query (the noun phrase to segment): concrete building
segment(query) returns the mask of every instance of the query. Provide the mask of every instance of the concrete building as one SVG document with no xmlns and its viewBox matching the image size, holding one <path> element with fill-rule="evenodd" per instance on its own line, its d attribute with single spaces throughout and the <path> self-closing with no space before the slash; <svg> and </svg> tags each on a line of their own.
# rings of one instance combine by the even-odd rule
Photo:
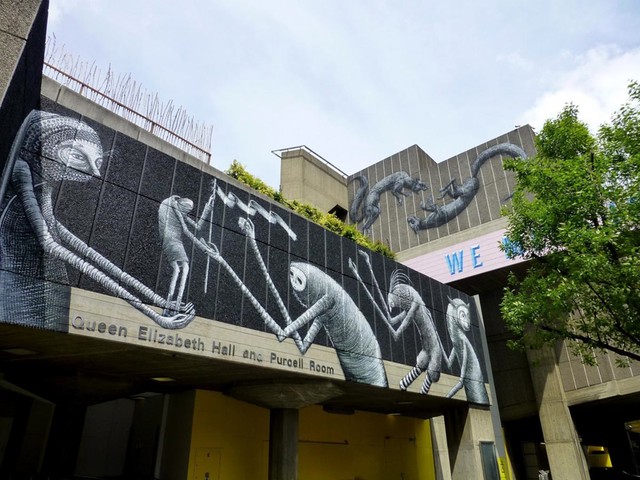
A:
<svg viewBox="0 0 640 480">
<path fill-rule="evenodd" d="M 537 479 L 540 470 L 548 470 L 557 479 L 585 479 L 606 446 L 615 470 L 638 473 L 640 367 L 620 369 L 610 357 L 602 357 L 598 367 L 588 367 L 570 355 L 566 346 L 523 353 L 506 349 L 508 337 L 497 308 L 507 272 L 527 268 L 525 263 L 505 258 L 498 246 L 506 225 L 499 212 L 514 188 L 514 180 L 502 167 L 502 157 L 534 155 L 533 132 L 526 125 L 438 164 L 416 145 L 348 176 L 304 146 L 280 151 L 283 194 L 345 217 L 398 253 L 400 263 L 369 253 L 288 211 L 172 145 L 42 75 L 47 1 L 0 2 L 0 120 L 1 124 L 0 267 L 0 478 L 28 478 L 39 474 L 54 478 L 263 479 Z M 592 479 L 608 472 L 592 469 Z"/>
<path fill-rule="evenodd" d="M 0 478 L 314 479 L 341 478 L 389 479 L 394 478 L 504 478 L 505 459 L 496 443 L 495 403 L 479 309 L 472 297 L 333 234 L 248 189 L 221 172 L 92 101 L 42 75 L 47 1 L 15 2 L 0 1 L 0 37 L 3 47 L 0 72 L 2 182 L 0 192 L 0 420 Z M 327 170 L 311 151 L 281 152 L 283 159 L 291 157 L 308 196 L 328 210 L 346 214 L 347 188 L 343 176 Z"/>
<path fill-rule="evenodd" d="M 539 351 L 511 351 L 506 344 L 511 337 L 500 317 L 499 306 L 508 273 L 521 271 L 528 266 L 520 259 L 508 259 L 500 248 L 507 224 L 500 211 L 513 192 L 514 178 L 502 165 L 503 157 L 527 157 L 535 154 L 534 134 L 530 126 L 523 126 L 438 164 L 415 145 L 344 178 L 349 200 L 343 207 L 349 211 L 350 220 L 374 239 L 387 243 L 398 255 L 399 261 L 415 270 L 475 297 L 481 306 L 491 366 L 490 381 L 496 392 L 495 401 L 513 476 L 518 479 L 536 480 L 540 471 L 550 471 L 554 479 L 618 478 L 627 478 L 623 472 L 639 474 L 638 426 L 640 390 L 640 367 L 634 362 L 627 368 L 617 367 L 614 355 L 599 356 L 599 366 L 587 366 L 571 354 L 565 343 Z M 287 189 L 294 179 L 289 176 L 293 168 L 281 169 L 283 195 L 302 201 L 314 202 L 314 181 L 307 178 L 294 189 Z M 306 155 L 288 151 L 286 162 L 308 163 Z"/>
</svg>

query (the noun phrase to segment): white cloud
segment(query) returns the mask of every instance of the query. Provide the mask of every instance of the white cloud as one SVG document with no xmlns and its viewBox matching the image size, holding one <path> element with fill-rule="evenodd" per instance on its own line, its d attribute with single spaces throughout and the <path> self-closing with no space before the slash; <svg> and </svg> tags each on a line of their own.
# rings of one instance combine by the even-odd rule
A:
<svg viewBox="0 0 640 480">
<path fill-rule="evenodd" d="M 516 69 L 521 70 L 528 73 L 534 69 L 534 63 L 530 60 L 524 57 L 518 52 L 511 52 L 506 54 L 502 53 L 497 56 L 496 58 L 498 62 L 505 63 Z"/>
<path fill-rule="evenodd" d="M 292 0 L 257 2 L 250 0 L 192 0 L 188 2 L 137 0 L 106 2 L 98 0 L 51 0 L 51 28 L 69 53 L 105 68 L 110 64 L 117 73 L 128 73 L 146 89 L 185 107 L 194 118 L 214 126 L 213 146 L 214 165 L 224 170 L 234 158 L 271 185 L 278 186 L 279 162 L 270 150 L 304 143 L 347 172 L 353 172 L 416 143 L 436 159 L 443 160 L 513 128 L 516 123 L 541 124 L 544 119 L 555 116 L 567 101 L 579 103 L 584 117 L 601 116 L 594 124 L 604 121 L 625 98 L 625 85 L 632 76 L 630 64 L 640 65 L 637 51 L 622 52 L 612 47 L 592 48 L 597 44 L 637 45 L 637 11 L 601 6 L 599 0 L 543 1 L 524 7 L 517 2 L 459 0 L 456 4 L 441 2 L 374 0 L 299 2 Z M 589 52 L 578 57 L 570 52 Z"/>
<path fill-rule="evenodd" d="M 545 120 L 556 117 L 566 104 L 572 103 L 578 106 L 581 120 L 585 121 L 594 132 L 604 123 L 609 121 L 612 114 L 627 100 L 627 87 L 630 80 L 640 79 L 640 48 L 623 51 L 615 46 L 608 45 L 594 48 L 581 55 L 572 58 L 567 52 L 563 52 L 563 56 L 570 65 L 569 71 L 557 76 L 548 90 L 535 100 L 533 106 L 524 112 L 520 118 L 521 123 L 528 123 L 537 129 L 541 128 Z"/>
</svg>

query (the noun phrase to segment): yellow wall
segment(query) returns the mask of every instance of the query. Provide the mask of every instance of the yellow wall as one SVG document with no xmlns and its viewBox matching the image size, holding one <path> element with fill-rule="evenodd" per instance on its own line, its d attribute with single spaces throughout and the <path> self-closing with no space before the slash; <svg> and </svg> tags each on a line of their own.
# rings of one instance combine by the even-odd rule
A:
<svg viewBox="0 0 640 480">
<path fill-rule="evenodd" d="M 321 407 L 313 406 L 300 410 L 299 445 L 299 480 L 388 480 L 392 479 L 415 480 L 435 480 L 429 421 L 361 412 L 350 415 L 327 414 Z M 211 480 L 266 480 L 268 475 L 269 411 L 231 398 L 215 392 L 197 391 L 194 412 L 189 464 L 189 480 L 203 480 L 207 471 Z"/>
<path fill-rule="evenodd" d="M 204 472 L 209 471 L 209 480 L 223 480 L 267 479 L 268 469 L 269 410 L 238 401 L 216 392 L 198 390 L 196 394 L 189 461 L 188 480 L 205 480 Z"/>
<path fill-rule="evenodd" d="M 329 478 L 339 480 L 389 480 L 393 479 L 416 480 L 430 480 L 435 479 L 429 421 L 361 412 L 349 415 L 326 414 L 321 407 L 313 406 L 301 410 L 300 415 L 299 444 L 299 480 L 325 480 Z"/>
</svg>

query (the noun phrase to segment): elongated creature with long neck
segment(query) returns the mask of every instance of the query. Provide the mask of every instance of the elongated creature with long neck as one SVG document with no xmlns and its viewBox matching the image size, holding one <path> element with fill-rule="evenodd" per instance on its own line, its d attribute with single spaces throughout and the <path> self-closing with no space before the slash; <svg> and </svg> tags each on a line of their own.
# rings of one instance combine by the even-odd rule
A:
<svg viewBox="0 0 640 480">
<path fill-rule="evenodd" d="M 421 208 L 430 213 L 424 219 L 413 215 L 407 218 L 408 224 L 416 234 L 421 230 L 438 227 L 447 223 L 464 211 L 474 198 L 480 187 L 478 176 L 481 167 L 486 161 L 497 155 L 507 155 L 513 158 L 526 158 L 526 153 L 519 146 L 508 143 L 503 143 L 489 148 L 480 153 L 471 166 L 471 176 L 464 181 L 462 185 L 458 185 L 455 177 L 440 190 L 441 194 L 440 199 L 449 197 L 454 200 L 441 206 L 435 204 L 432 197 L 428 203 L 421 202 Z"/>
<path fill-rule="evenodd" d="M 402 390 L 406 390 L 422 373 L 427 372 L 420 391 L 424 394 L 428 393 L 432 383 L 439 380 L 442 367 L 442 360 L 444 351 L 431 314 L 419 294 L 410 284 L 409 278 L 400 270 L 395 270 L 391 276 L 387 303 L 383 295 L 373 271 L 368 253 L 360 250 L 359 254 L 367 266 L 380 302 L 384 308 L 380 307 L 362 279 L 354 262 L 349 258 L 349 267 L 360 284 L 376 310 L 386 323 L 395 341 L 399 340 L 406 329 L 413 323 L 417 330 L 420 339 L 421 349 L 416 359 L 416 365 L 404 376 L 399 385 Z M 392 315 L 393 309 L 400 309 L 400 314 Z"/>
<path fill-rule="evenodd" d="M 446 396 L 449 398 L 454 396 L 460 389 L 464 388 L 468 402 L 486 405 L 490 404 L 480 363 L 473 347 L 466 334 L 470 329 L 471 321 L 469 304 L 458 298 L 450 299 L 446 314 L 447 327 L 453 346 L 451 353 L 445 356 L 445 361 L 451 371 L 455 360 L 459 363 L 461 371 L 459 381 Z"/>
</svg>

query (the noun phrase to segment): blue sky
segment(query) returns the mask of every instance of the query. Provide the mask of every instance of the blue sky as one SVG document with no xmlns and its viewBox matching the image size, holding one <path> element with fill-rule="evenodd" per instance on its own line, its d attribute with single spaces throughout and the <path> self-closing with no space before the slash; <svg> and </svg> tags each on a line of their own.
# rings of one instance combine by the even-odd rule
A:
<svg viewBox="0 0 640 480">
<path fill-rule="evenodd" d="M 546 119 L 555 116 L 568 101 L 579 105 L 581 116 L 594 130 L 626 100 L 626 87 L 630 79 L 640 79 L 640 4 L 637 0 L 539 0 L 535 2 L 515 0 L 459 0 L 454 2 L 358 0 L 193 0 L 182 2 L 163 0 L 50 0 L 49 35 L 54 34 L 56 47 L 80 59 L 120 74 L 128 74 L 162 99 L 183 107 L 197 120 L 213 126 L 212 164 L 223 171 L 235 159 L 275 188 L 279 185 L 280 161 L 270 151 L 304 144 L 349 174 L 416 143 L 439 162 L 528 122 L 538 130 Z"/>
</svg>

